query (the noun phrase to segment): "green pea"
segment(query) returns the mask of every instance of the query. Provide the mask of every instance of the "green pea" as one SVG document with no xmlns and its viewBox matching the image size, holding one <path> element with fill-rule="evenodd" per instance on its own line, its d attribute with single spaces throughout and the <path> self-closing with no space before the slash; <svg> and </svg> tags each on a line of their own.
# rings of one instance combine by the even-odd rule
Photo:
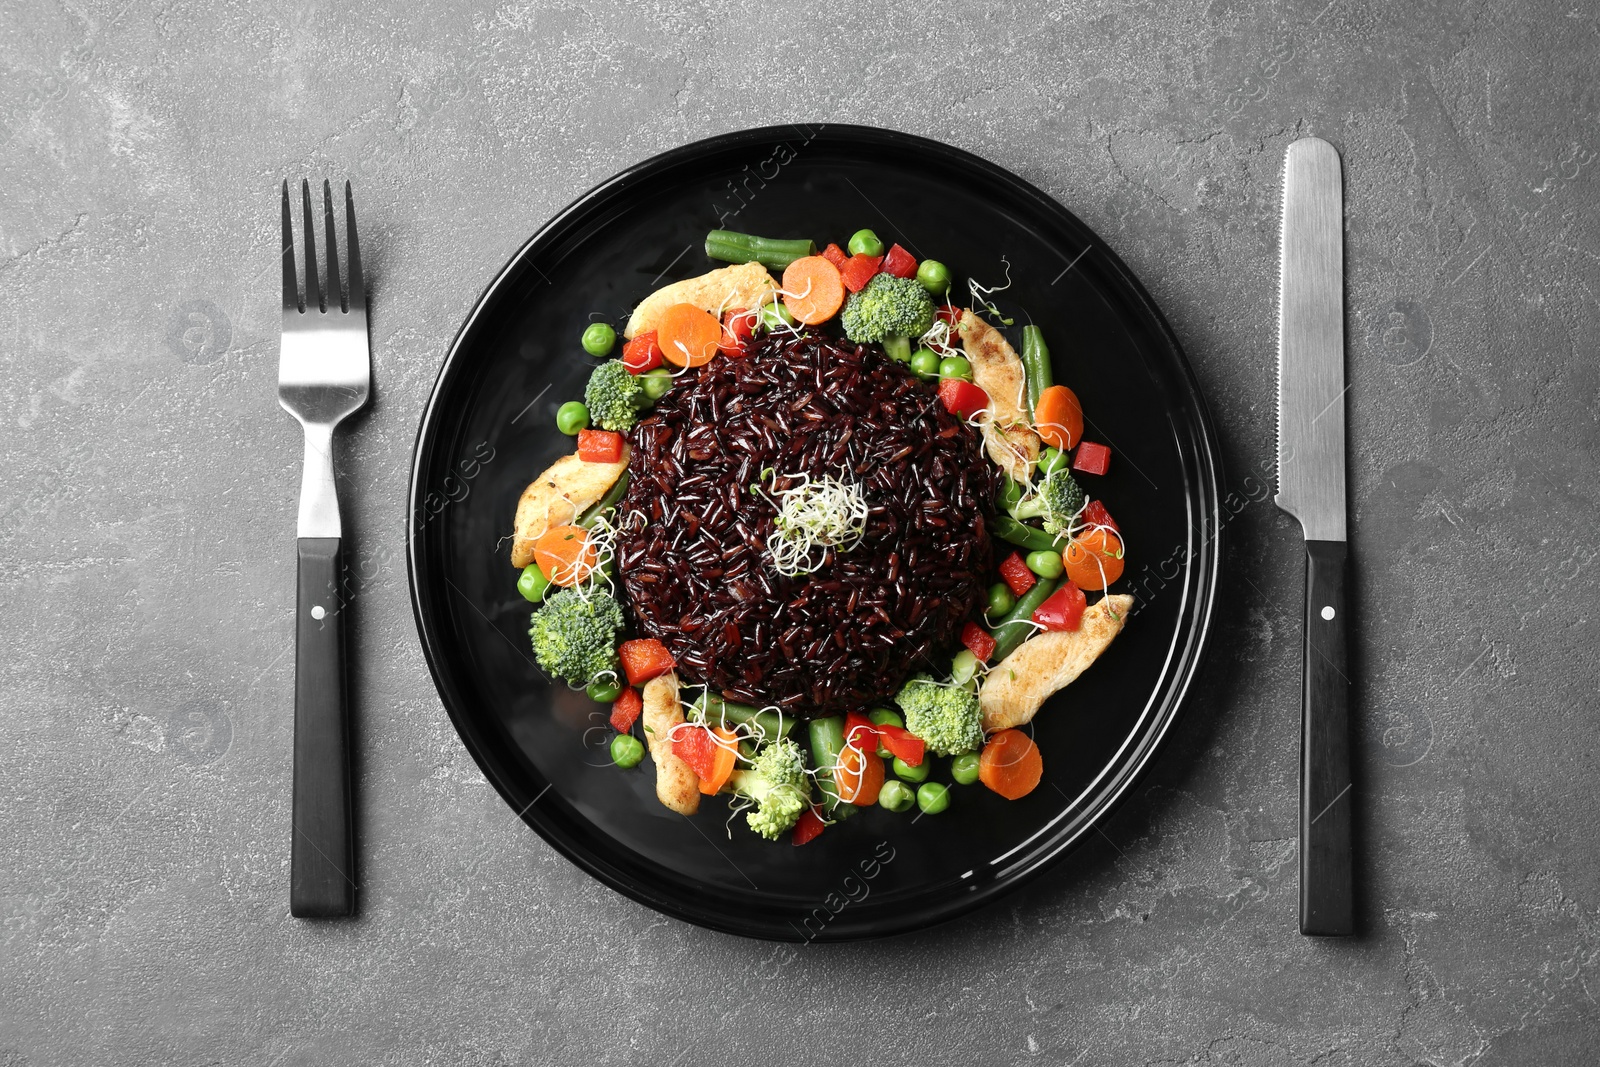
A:
<svg viewBox="0 0 1600 1067">
<path fill-rule="evenodd" d="M 950 803 L 948 787 L 941 783 L 933 782 L 927 782 L 919 786 L 916 796 L 917 805 L 924 814 L 937 814 L 946 810 Z"/>
<path fill-rule="evenodd" d="M 915 801 L 915 795 L 910 787 L 898 781 L 892 779 L 885 782 L 879 792 L 878 802 L 881 807 L 893 812 L 903 812 L 909 809 Z"/>
<path fill-rule="evenodd" d="M 950 379 L 971 380 L 971 367 L 968 360 L 960 356 L 949 356 L 941 359 L 938 370 L 939 376 L 943 379 Z"/>
<path fill-rule="evenodd" d="M 604 704 L 614 703 L 620 696 L 622 692 L 622 687 L 614 678 L 603 676 L 589 683 L 586 690 L 587 694 L 591 700 Z"/>
<path fill-rule="evenodd" d="M 977 671 L 978 663 L 976 655 L 969 649 L 963 649 L 953 657 L 951 673 L 953 682 L 958 685 L 963 685 L 972 680 Z"/>
<path fill-rule="evenodd" d="M 980 756 L 974 753 L 968 753 L 954 757 L 951 766 L 952 776 L 957 784 L 971 785 L 979 780 Z"/>
<path fill-rule="evenodd" d="M 916 279 L 925 289 L 934 294 L 942 294 L 949 288 L 951 281 L 951 275 L 949 269 L 941 262 L 930 259 L 924 259 L 919 266 L 916 275 Z"/>
<path fill-rule="evenodd" d="M 561 433 L 573 436 L 589 426 L 590 414 L 585 404 L 577 401 L 568 401 L 557 409 L 556 420 L 557 427 Z"/>
<path fill-rule="evenodd" d="M 1046 447 L 1041 453 L 1038 460 L 1038 470 L 1041 475 L 1048 475 L 1066 467 L 1069 461 L 1067 455 L 1054 447 Z"/>
<path fill-rule="evenodd" d="M 889 725 L 904 728 L 904 720 L 899 714 L 892 710 L 880 708 L 872 710 L 869 714 L 869 721 L 877 725 Z M 892 757 L 892 754 L 881 740 L 877 747 L 877 753 L 879 757 L 887 759 Z"/>
<path fill-rule="evenodd" d="M 894 758 L 892 764 L 893 771 L 897 777 L 907 782 L 918 783 L 925 781 L 928 777 L 931 769 L 930 765 L 931 761 L 925 756 L 923 762 L 914 768 L 898 757 Z"/>
<path fill-rule="evenodd" d="M 542 602 L 550 585 L 549 581 L 537 564 L 529 564 L 520 575 L 517 584 L 518 591 L 527 601 L 535 603 Z"/>
<path fill-rule="evenodd" d="M 884 254 L 884 244 L 872 229 L 861 229 L 851 236 L 846 247 L 852 255 L 880 256 Z"/>
<path fill-rule="evenodd" d="M 1015 605 L 1015 595 L 1007 584 L 1003 582 L 999 582 L 990 587 L 988 592 L 987 615 L 994 617 L 1002 616 L 1011 611 Z"/>
<path fill-rule="evenodd" d="M 937 353 L 929 349 L 920 349 L 910 358 L 910 366 L 913 372 L 923 378 L 930 379 L 938 376 L 940 364 L 940 358 Z"/>
<path fill-rule="evenodd" d="M 640 375 L 640 383 L 644 393 L 652 401 L 658 400 L 673 388 L 674 381 L 671 372 L 663 368 L 655 368 Z"/>
<path fill-rule="evenodd" d="M 590 355 L 603 358 L 609 355 L 615 345 L 616 335 L 613 327 L 605 323 L 592 323 L 583 332 L 581 342 L 583 348 Z"/>
<path fill-rule="evenodd" d="M 763 328 L 770 330 L 785 326 L 793 327 L 796 321 L 785 305 L 779 302 L 762 305 L 759 311 L 759 323 Z"/>
<path fill-rule="evenodd" d="M 1042 578 L 1053 579 L 1060 578 L 1064 572 L 1064 567 L 1061 555 L 1055 551 L 1045 550 L 1029 552 L 1025 558 L 1025 563 L 1031 571 Z"/>
<path fill-rule="evenodd" d="M 612 740 L 610 746 L 610 754 L 614 763 L 620 768 L 631 768 L 639 764 L 644 754 L 644 744 L 631 734 L 618 734 Z"/>
</svg>

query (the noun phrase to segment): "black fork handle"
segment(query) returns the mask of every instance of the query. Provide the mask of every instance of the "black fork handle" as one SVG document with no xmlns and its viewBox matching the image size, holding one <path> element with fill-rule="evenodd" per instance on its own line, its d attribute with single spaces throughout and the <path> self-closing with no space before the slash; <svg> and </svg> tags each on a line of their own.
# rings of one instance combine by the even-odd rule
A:
<svg viewBox="0 0 1600 1067">
<path fill-rule="evenodd" d="M 338 586 L 341 557 L 340 537 L 298 538 L 298 579 L 296 613 L 296 661 L 290 911 L 294 917 L 315 918 L 353 915 L 356 892 L 352 824 L 342 600 Z"/>
</svg>

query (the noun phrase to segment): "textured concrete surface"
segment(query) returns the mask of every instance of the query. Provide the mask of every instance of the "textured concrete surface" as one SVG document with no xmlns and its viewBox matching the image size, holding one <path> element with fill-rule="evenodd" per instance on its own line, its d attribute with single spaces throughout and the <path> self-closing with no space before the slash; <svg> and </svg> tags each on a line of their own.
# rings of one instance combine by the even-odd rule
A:
<svg viewBox="0 0 1600 1067">
<path fill-rule="evenodd" d="M 1600 292 L 1600 24 L 1592 4 L 1332 2 L 910 6 L 873 12 L 840 2 L 765 12 L 672 3 L 271 5 L 15 0 L 0 7 L 0 538 L 0 1064 L 650 1063 L 931 1062 L 1466 1064 L 1580 1063 L 1600 1058 L 1596 755 L 1597 296 Z M 412 430 L 447 341 L 490 273 L 556 208 L 621 166 L 701 135 L 779 120 L 832 118 L 944 137 L 1026 175 L 1076 210 L 1121 252 L 1166 309 L 1212 399 L 1230 461 L 1229 597 L 1195 710 L 1148 784 L 1076 863 L 970 920 L 891 943 L 833 948 L 764 946 L 667 922 L 587 879 L 521 826 L 474 769 L 433 695 L 412 630 L 401 551 Z M 379 399 L 341 454 L 346 511 L 365 577 L 354 606 L 364 913 L 349 924 L 304 924 L 286 916 L 293 522 L 301 443 L 275 402 L 277 181 L 302 174 L 354 178 L 378 297 L 371 314 Z M 1303 131 L 1332 139 L 1347 162 L 1352 510 L 1359 563 L 1358 783 L 1364 936 L 1341 943 L 1295 934 L 1295 769 L 1301 558 L 1294 531 L 1262 490 L 1271 450 L 1277 169 L 1284 145 Z"/>
</svg>

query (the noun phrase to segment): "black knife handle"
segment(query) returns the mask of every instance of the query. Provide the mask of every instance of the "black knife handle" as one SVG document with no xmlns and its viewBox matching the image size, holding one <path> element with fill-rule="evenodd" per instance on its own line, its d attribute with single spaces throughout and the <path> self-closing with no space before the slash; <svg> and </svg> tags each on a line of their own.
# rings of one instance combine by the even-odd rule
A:
<svg viewBox="0 0 1600 1067">
<path fill-rule="evenodd" d="M 1351 795 L 1346 589 L 1347 545 L 1342 541 L 1307 541 L 1307 556 L 1302 737 L 1300 848 L 1300 927 L 1303 935 L 1336 936 L 1353 932 L 1352 898 Z"/>
<path fill-rule="evenodd" d="M 355 896 L 342 602 L 338 587 L 341 557 L 340 538 L 298 538 L 298 582 L 296 612 L 296 660 L 290 909 L 293 916 L 307 918 L 348 916 L 354 912 Z"/>
</svg>

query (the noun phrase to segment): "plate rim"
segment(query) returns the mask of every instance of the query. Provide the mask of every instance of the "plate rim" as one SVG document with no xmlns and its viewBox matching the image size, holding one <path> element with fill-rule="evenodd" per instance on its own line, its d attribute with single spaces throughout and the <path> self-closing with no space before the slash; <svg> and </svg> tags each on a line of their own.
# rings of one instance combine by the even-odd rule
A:
<svg viewBox="0 0 1600 1067">
<path fill-rule="evenodd" d="M 488 782 L 518 817 L 561 855 L 608 888 L 657 911 L 693 925 L 755 939 L 790 942 L 869 940 L 926 929 L 968 914 L 1024 886 L 1058 865 L 1119 809 L 1150 770 L 1191 701 L 1193 688 L 1210 655 L 1226 524 L 1222 515 L 1223 459 L 1215 423 L 1190 360 L 1167 319 L 1140 280 L 1102 237 L 1059 200 L 1015 173 L 975 153 L 918 135 L 856 123 L 776 124 L 731 131 L 680 145 L 632 164 L 583 192 L 552 216 L 518 247 L 482 290 L 450 342 L 422 409 L 413 446 L 407 498 L 407 585 L 418 638 L 436 693 L 460 740 Z M 1169 648 L 1169 664 L 1178 659 L 1178 669 L 1163 703 L 1168 709 L 1152 733 L 1129 735 L 1139 746 L 1113 787 L 1070 839 L 969 891 L 952 893 L 944 903 L 914 911 L 914 920 L 867 929 L 829 924 L 811 937 L 792 924 L 741 918 L 737 922 L 715 909 L 695 907 L 630 875 L 548 822 L 531 816 L 534 803 L 519 810 L 508 788 L 443 664 L 442 640 L 424 611 L 425 527 L 423 477 L 438 440 L 441 389 L 463 356 L 463 344 L 502 286 L 519 274 L 526 258 L 578 218 L 637 184 L 705 156 L 794 140 L 797 134 L 807 143 L 823 139 L 847 146 L 914 149 L 1002 183 L 1028 204 L 1022 213 L 1055 212 L 1080 232 L 1138 304 L 1172 354 L 1188 420 L 1186 466 L 1193 460 L 1202 514 L 1194 514 L 1195 501 L 1187 493 L 1189 557 L 1198 604 L 1179 608 L 1179 628 Z"/>
</svg>

